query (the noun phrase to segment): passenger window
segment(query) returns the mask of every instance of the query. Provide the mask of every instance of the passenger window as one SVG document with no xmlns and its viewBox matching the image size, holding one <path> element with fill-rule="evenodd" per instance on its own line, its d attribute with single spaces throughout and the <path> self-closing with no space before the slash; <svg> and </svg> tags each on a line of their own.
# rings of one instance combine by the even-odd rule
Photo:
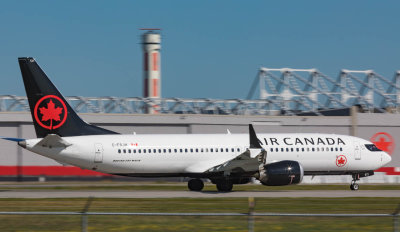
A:
<svg viewBox="0 0 400 232">
<path fill-rule="evenodd" d="M 134 148 L 133 153 L 136 153 L 136 150 Z"/>
<path fill-rule="evenodd" d="M 188 149 L 185 149 L 185 153 L 188 153 Z"/>
<path fill-rule="evenodd" d="M 270 151 L 273 152 L 273 148 L 270 148 Z"/>
<path fill-rule="evenodd" d="M 146 153 L 146 149 L 143 149 L 143 153 Z"/>
<path fill-rule="evenodd" d="M 208 148 L 207 149 L 206 147 L 205 152 L 208 152 Z"/>
<path fill-rule="evenodd" d="M 128 149 L 128 153 L 131 153 L 131 149 Z"/>
<path fill-rule="evenodd" d="M 118 149 L 118 153 L 121 153 L 121 149 Z"/>
<path fill-rule="evenodd" d="M 284 152 L 284 148 L 281 148 L 281 152 Z"/>
<path fill-rule="evenodd" d="M 196 153 L 198 153 L 198 149 L 197 148 L 195 149 Z"/>
<path fill-rule="evenodd" d="M 217 149 L 216 147 L 215 152 L 218 152 L 218 148 Z"/>
<path fill-rule="evenodd" d="M 177 149 L 174 149 L 174 152 L 177 153 Z"/>
<path fill-rule="evenodd" d="M 331 148 L 331 151 L 333 151 L 333 148 Z"/>
<path fill-rule="evenodd" d="M 335 151 L 338 151 L 338 148 L 336 146 Z"/>
<path fill-rule="evenodd" d="M 220 148 L 220 151 L 223 152 L 223 148 Z"/>
<path fill-rule="evenodd" d="M 289 148 L 286 148 L 286 152 L 289 152 Z"/>
<path fill-rule="evenodd" d="M 240 150 L 241 149 L 237 148 L 237 152 L 240 152 Z"/>
<path fill-rule="evenodd" d="M 123 153 L 126 153 L 126 149 L 123 149 Z"/>
<path fill-rule="evenodd" d="M 193 151 L 192 147 L 190 150 L 191 154 Z"/>
<path fill-rule="evenodd" d="M 279 148 L 276 148 L 275 151 L 278 152 L 279 150 Z"/>
<path fill-rule="evenodd" d="M 229 149 L 227 148 L 224 150 L 227 152 L 229 152 Z"/>
<path fill-rule="evenodd" d="M 340 147 L 340 151 L 343 151 L 342 147 Z"/>
<path fill-rule="evenodd" d="M 163 153 L 166 153 L 167 152 L 166 149 L 163 149 Z"/>
<path fill-rule="evenodd" d="M 299 152 L 299 148 L 296 148 L 296 151 Z"/>
<path fill-rule="evenodd" d="M 158 149 L 158 153 L 161 153 L 161 149 Z"/>
<path fill-rule="evenodd" d="M 141 153 L 141 149 L 139 149 L 138 152 Z"/>
<path fill-rule="evenodd" d="M 148 153 L 151 153 L 151 149 L 148 149 Z"/>
<path fill-rule="evenodd" d="M 153 149 L 153 153 L 156 153 L 158 151 L 155 149 Z"/>
<path fill-rule="evenodd" d="M 322 146 L 321 151 L 324 151 L 324 148 Z"/>
<path fill-rule="evenodd" d="M 315 148 L 312 148 L 313 153 L 315 150 Z"/>
<path fill-rule="evenodd" d="M 203 152 L 203 148 L 202 149 L 201 147 L 200 152 Z"/>
<path fill-rule="evenodd" d="M 213 148 L 211 148 L 210 151 L 213 152 Z"/>
<path fill-rule="evenodd" d="M 302 148 L 302 152 L 306 151 L 304 150 L 306 149 Z"/>
<path fill-rule="evenodd" d="M 310 150 L 310 148 L 307 148 L 307 152 L 311 151 Z"/>
<path fill-rule="evenodd" d="M 295 149 L 291 148 L 291 152 L 295 151 L 293 150 Z"/>
<path fill-rule="evenodd" d="M 171 153 L 171 149 L 168 149 L 168 152 Z"/>
</svg>

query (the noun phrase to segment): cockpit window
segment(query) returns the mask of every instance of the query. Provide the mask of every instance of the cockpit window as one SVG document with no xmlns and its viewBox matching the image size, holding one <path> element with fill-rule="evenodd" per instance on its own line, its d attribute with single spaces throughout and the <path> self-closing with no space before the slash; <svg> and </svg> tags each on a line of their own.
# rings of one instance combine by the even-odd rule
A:
<svg viewBox="0 0 400 232">
<path fill-rule="evenodd" d="M 381 150 L 378 148 L 377 148 L 375 144 L 365 144 L 365 147 L 370 151 L 383 151 Z"/>
</svg>

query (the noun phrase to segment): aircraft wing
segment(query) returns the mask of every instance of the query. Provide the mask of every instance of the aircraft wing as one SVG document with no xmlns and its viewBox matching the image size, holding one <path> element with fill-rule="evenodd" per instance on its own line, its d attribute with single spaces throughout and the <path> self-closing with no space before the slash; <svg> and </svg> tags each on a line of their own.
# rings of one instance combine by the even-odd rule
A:
<svg viewBox="0 0 400 232">
<path fill-rule="evenodd" d="M 205 172 L 209 173 L 224 172 L 224 174 L 228 174 L 238 172 L 247 172 L 258 171 L 259 169 L 259 165 L 264 163 L 267 153 L 264 149 L 247 149 L 247 150 L 234 158 L 223 163 L 219 165 L 212 167 Z"/>
<path fill-rule="evenodd" d="M 224 175 L 229 175 L 230 173 L 241 172 L 247 172 L 258 171 L 260 164 L 265 163 L 267 153 L 262 147 L 257 137 L 253 127 L 250 123 L 249 125 L 249 149 L 234 158 L 223 163 L 215 166 L 207 170 L 206 172 L 211 173 L 220 172 L 224 172 Z"/>
</svg>

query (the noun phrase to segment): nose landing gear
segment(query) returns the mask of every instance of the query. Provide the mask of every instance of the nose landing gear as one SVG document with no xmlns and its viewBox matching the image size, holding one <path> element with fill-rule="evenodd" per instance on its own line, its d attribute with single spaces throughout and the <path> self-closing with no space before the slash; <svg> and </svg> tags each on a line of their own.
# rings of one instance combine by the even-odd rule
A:
<svg viewBox="0 0 400 232">
<path fill-rule="evenodd" d="M 351 190 L 356 191 L 359 189 L 359 185 L 355 182 L 359 180 L 360 180 L 360 175 L 358 174 L 352 174 L 353 179 L 351 183 L 350 188 Z"/>
</svg>

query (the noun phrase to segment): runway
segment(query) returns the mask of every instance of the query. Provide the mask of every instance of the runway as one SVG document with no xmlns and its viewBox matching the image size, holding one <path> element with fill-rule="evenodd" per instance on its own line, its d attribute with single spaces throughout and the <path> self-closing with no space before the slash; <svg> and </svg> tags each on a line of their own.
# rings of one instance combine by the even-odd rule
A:
<svg viewBox="0 0 400 232">
<path fill-rule="evenodd" d="M 235 191 L 226 193 L 222 193 L 214 191 L 192 192 L 190 191 L 150 191 L 120 190 L 114 191 L 108 190 L 89 190 L 85 191 L 79 190 L 75 191 L 55 190 L 0 190 L 0 198 L 85 198 L 89 197 L 104 198 L 229 198 L 252 197 L 277 198 L 281 197 L 298 198 L 310 197 L 315 198 L 337 198 L 360 197 L 381 197 L 400 198 L 400 190 L 361 190 L 357 191 L 329 190 L 301 190 L 279 191 Z"/>
</svg>

